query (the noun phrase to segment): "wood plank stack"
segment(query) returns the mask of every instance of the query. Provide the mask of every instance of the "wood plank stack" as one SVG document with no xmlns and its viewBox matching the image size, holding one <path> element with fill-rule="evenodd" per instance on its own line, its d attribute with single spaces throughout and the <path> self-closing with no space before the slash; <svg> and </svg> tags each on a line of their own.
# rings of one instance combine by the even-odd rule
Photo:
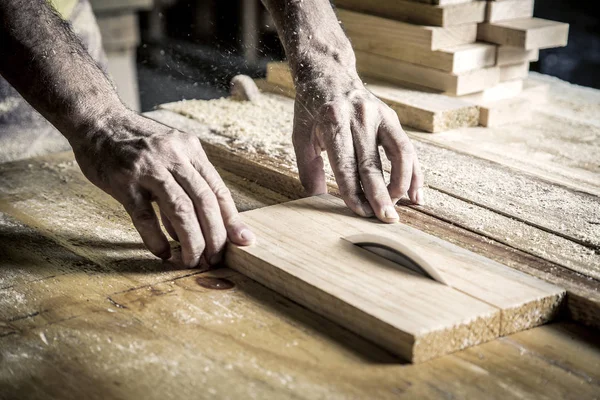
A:
<svg viewBox="0 0 600 400">
<path fill-rule="evenodd" d="M 568 24 L 533 17 L 534 0 L 396 0 L 384 2 L 373 0 L 337 0 L 338 15 L 355 49 L 359 71 L 364 75 L 403 85 L 418 85 L 469 101 L 480 107 L 480 125 L 492 126 L 529 117 L 532 103 L 522 85 L 528 74 L 529 62 L 537 60 L 539 49 L 566 46 L 568 34 Z M 539 99 L 540 88 L 536 87 L 534 98 Z"/>
<path fill-rule="evenodd" d="M 544 88 L 539 85 L 524 85 L 529 69 L 529 63 L 538 59 L 539 49 L 566 46 L 569 24 L 532 17 L 534 0 L 389 0 L 336 0 L 337 14 L 354 48 L 357 60 L 357 67 L 369 89 L 398 112 L 399 118 L 404 125 L 430 132 L 436 132 L 475 125 L 494 126 L 529 118 L 533 103 L 544 100 Z M 268 69 L 266 85 L 283 87 L 288 95 L 293 95 L 293 85 L 287 66 L 273 64 Z M 475 106 L 478 110 L 474 111 L 469 106 Z"/>
</svg>

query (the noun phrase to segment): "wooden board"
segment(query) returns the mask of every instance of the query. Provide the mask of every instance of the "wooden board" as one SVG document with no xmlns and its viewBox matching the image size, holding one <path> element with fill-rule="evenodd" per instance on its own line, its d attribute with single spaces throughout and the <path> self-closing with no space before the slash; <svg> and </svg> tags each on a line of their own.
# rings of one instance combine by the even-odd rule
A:
<svg viewBox="0 0 600 400">
<path fill-rule="evenodd" d="M 336 6 L 350 10 L 374 15 L 399 21 L 403 21 L 416 24 L 445 27 L 472 23 L 476 23 L 484 21 L 486 8 L 485 2 L 479 1 L 467 2 L 442 6 L 416 2 L 406 0 L 384 1 L 370 0 L 366 1 L 362 0 L 336 0 Z"/>
<path fill-rule="evenodd" d="M 538 60 L 539 56 L 539 50 L 537 49 L 526 50 L 518 47 L 506 46 L 497 46 L 496 65 L 500 66 L 511 65 L 527 62 L 534 62 Z"/>
<path fill-rule="evenodd" d="M 537 18 L 528 18 L 490 23 L 484 23 L 478 24 L 477 40 L 504 45 L 518 47 L 528 50 L 533 49 L 541 49 L 566 46 L 568 39 L 569 24 Z"/>
<path fill-rule="evenodd" d="M 520 94 L 524 85 L 524 80 L 515 80 L 502 82 L 493 87 L 480 92 L 468 95 L 458 97 L 462 100 L 473 102 L 477 104 L 484 102 L 496 101 L 514 97 Z"/>
<path fill-rule="evenodd" d="M 534 5 L 534 0 L 505 0 L 501 1 L 487 1 L 487 6 L 486 10 L 485 21 L 490 22 L 494 22 L 517 19 L 528 18 L 533 17 Z"/>
<path fill-rule="evenodd" d="M 243 213 L 242 217 L 261 239 L 254 245 L 246 247 L 229 246 L 225 256 L 226 265 L 364 336 L 394 353 L 414 362 L 423 361 L 549 321 L 556 314 L 565 293 L 562 289 L 513 270 L 446 242 L 401 224 L 382 224 L 353 215 L 341 200 L 328 194 Z M 450 286 L 446 286 L 402 268 L 350 243 L 342 238 L 357 233 L 375 233 L 400 241 L 435 266 Z"/>
<path fill-rule="evenodd" d="M 392 84 L 371 79 L 367 79 L 365 83 L 371 92 L 395 110 L 402 124 L 433 133 L 468 126 L 475 126 L 479 118 L 478 108 L 459 99 L 443 95 L 415 90 Z M 295 97 L 294 85 L 288 67 L 286 63 L 268 63 L 267 68 L 267 82 L 275 85 L 267 86 L 261 82 L 257 83 L 263 90 L 285 95 L 289 97 Z"/>
<path fill-rule="evenodd" d="M 402 207 L 398 210 L 404 217 L 403 222 L 467 247 L 510 266 L 569 288 L 569 314 L 581 321 L 600 327 L 600 296 L 595 288 L 594 277 L 598 276 L 598 255 L 591 248 L 597 226 L 586 221 L 597 219 L 597 197 L 590 195 L 597 186 L 593 173 L 574 166 L 579 160 L 596 154 L 591 143 L 574 141 L 582 129 L 594 130 L 593 126 L 579 123 L 577 130 L 564 117 L 578 109 L 590 124 L 595 118 L 588 112 L 593 93 L 565 83 L 558 87 L 553 82 L 552 103 L 542 108 L 553 116 L 534 112 L 535 119 L 526 124 L 514 124 L 500 129 L 488 128 L 461 129 L 437 135 L 406 129 L 419 155 L 429 186 L 426 190 L 427 206 L 414 210 Z M 197 121 L 165 111 L 154 112 L 155 118 L 184 130 L 195 131 L 194 124 L 199 120 L 209 122 L 216 135 L 202 137 L 207 148 L 211 149 L 211 160 L 242 176 L 293 196 L 299 196 L 302 190 L 297 184 L 295 161 L 250 152 L 244 143 L 238 145 L 224 140 L 239 126 L 212 125 L 214 121 L 232 113 L 246 112 L 241 104 L 228 107 L 225 115 L 212 107 L 200 107 L 204 102 L 198 104 L 195 112 L 181 104 L 164 105 L 174 111 L 184 113 Z M 256 110 L 274 110 L 264 115 L 265 129 L 272 123 L 281 127 L 281 115 L 288 115 L 290 130 L 292 125 L 293 102 L 280 96 L 281 102 L 288 104 L 288 110 L 277 107 L 257 105 Z M 558 139 L 561 157 L 560 162 L 548 162 L 554 157 L 552 149 L 544 147 L 551 143 L 553 147 Z M 576 158 L 565 152 L 574 143 L 581 149 Z M 543 214 L 539 214 L 539 204 L 531 200 L 537 198 L 546 199 Z M 223 143 L 229 150 L 221 150 L 205 142 Z M 336 191 L 330 170 L 327 175 L 331 191 Z M 451 226 L 437 223 L 438 218 L 450 222 Z M 570 103 L 564 102 L 582 95 L 587 96 Z M 486 238 L 481 241 L 474 240 L 480 235 Z M 554 138 L 549 142 L 548 135 Z"/>
<path fill-rule="evenodd" d="M 436 50 L 475 42 L 477 34 L 477 24 L 475 23 L 443 28 L 439 27 L 416 25 L 342 9 L 338 9 L 337 14 L 342 23 L 345 30 L 352 43 L 354 48 L 381 54 L 388 54 L 401 53 L 407 45 L 419 47 L 429 50 Z"/>
<path fill-rule="evenodd" d="M 513 97 L 491 102 L 483 102 L 480 106 L 480 125 L 486 127 L 493 127 L 505 125 L 509 123 L 513 123 L 530 120 L 532 116 L 532 105 L 526 98 L 520 97 Z"/>
<path fill-rule="evenodd" d="M 355 52 L 357 69 L 362 75 L 400 84 L 411 83 L 455 95 L 463 95 L 478 92 L 495 85 L 499 82 L 500 74 L 498 67 L 487 67 L 465 72 L 460 74 L 454 74 L 400 61 L 387 57 L 357 50 Z"/>
<path fill-rule="evenodd" d="M 530 66 L 528 61 L 522 63 L 511 65 L 500 66 L 500 82 L 504 82 L 519 79 L 526 79 L 528 75 Z"/>
</svg>

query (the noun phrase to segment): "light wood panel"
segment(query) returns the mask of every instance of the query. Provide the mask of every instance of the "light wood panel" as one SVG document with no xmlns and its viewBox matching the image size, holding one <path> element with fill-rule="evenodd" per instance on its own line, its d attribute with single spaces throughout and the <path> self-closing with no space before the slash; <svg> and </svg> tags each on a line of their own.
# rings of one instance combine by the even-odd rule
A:
<svg viewBox="0 0 600 400">
<path fill-rule="evenodd" d="M 500 66 L 500 82 L 504 82 L 519 79 L 526 79 L 528 76 L 530 66 L 528 61 L 522 63 L 511 65 Z"/>
<path fill-rule="evenodd" d="M 414 362 L 420 362 L 502 335 L 531 327 L 548 321 L 555 315 L 565 293 L 562 289 L 515 271 L 444 241 L 400 224 L 385 225 L 353 215 L 341 200 L 327 194 L 243 213 L 242 217 L 262 239 L 250 247 L 229 246 L 225 258 L 227 265 L 294 300 L 368 338 L 397 354 Z M 355 233 L 376 233 L 400 241 L 436 267 L 450 286 L 443 285 L 399 267 L 342 239 Z"/>
<path fill-rule="evenodd" d="M 449 73 L 392 59 L 388 57 L 361 51 L 355 51 L 358 71 L 363 75 L 391 82 L 402 84 L 407 82 L 456 95 L 468 94 L 478 92 L 493 86 L 499 82 L 499 67 L 488 67 L 465 72 L 460 74 Z"/>
<path fill-rule="evenodd" d="M 365 81 L 367 89 L 395 110 L 402 124 L 429 132 L 438 132 L 468 126 L 474 126 L 478 123 L 479 115 L 476 107 L 459 99 L 449 97 L 444 95 L 406 88 L 401 86 L 371 79 Z M 267 67 L 267 83 L 275 84 L 275 86 L 268 86 L 261 82 L 257 83 L 264 90 L 293 97 L 295 93 L 292 78 L 286 63 L 269 63 Z"/>
<path fill-rule="evenodd" d="M 502 100 L 508 98 L 514 97 L 521 93 L 525 81 L 517 79 L 517 80 L 502 82 L 492 87 L 481 92 L 458 97 L 462 100 L 477 103 L 495 101 Z"/>
<path fill-rule="evenodd" d="M 534 0 L 504 0 L 502 1 L 487 1 L 487 4 L 485 20 L 489 22 L 494 22 L 517 19 L 528 18 L 533 17 L 534 5 Z"/>
<path fill-rule="evenodd" d="M 500 66 L 511 65 L 517 64 L 525 62 L 533 62 L 538 60 L 539 56 L 539 50 L 537 49 L 526 50 L 518 47 L 506 46 L 497 46 L 497 50 L 496 65 Z"/>
<path fill-rule="evenodd" d="M 428 50 L 436 50 L 475 42 L 477 34 L 477 24 L 473 23 L 443 28 L 430 26 L 416 25 L 342 9 L 338 9 L 337 14 L 343 25 L 345 30 L 351 41 L 354 48 L 381 54 L 388 54 L 401 53 L 407 45 L 421 47 Z"/>
<path fill-rule="evenodd" d="M 384 1 L 370 0 L 336 0 L 336 5 L 349 10 L 361 12 L 399 21 L 405 21 L 410 23 L 435 26 L 451 26 L 472 23 L 476 23 L 484 21 L 486 8 L 485 2 L 479 1 L 466 2 L 441 6 L 405 0 Z"/>
<path fill-rule="evenodd" d="M 488 42 L 504 45 L 518 47 L 528 50 L 533 49 L 540 49 L 566 46 L 568 39 L 569 24 L 537 18 L 527 18 L 491 23 L 484 23 L 478 24 L 478 28 L 477 39 Z"/>
</svg>

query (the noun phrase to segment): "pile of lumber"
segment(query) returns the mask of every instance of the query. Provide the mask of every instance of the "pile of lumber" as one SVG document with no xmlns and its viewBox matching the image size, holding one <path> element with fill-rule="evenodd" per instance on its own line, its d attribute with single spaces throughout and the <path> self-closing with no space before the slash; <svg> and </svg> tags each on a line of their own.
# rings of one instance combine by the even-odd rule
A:
<svg viewBox="0 0 600 400">
<path fill-rule="evenodd" d="M 539 49 L 566 46 L 569 24 L 532 17 L 534 0 L 497 0 L 489 1 L 467 0 L 336 0 L 338 16 L 354 48 L 359 72 L 364 77 L 370 90 L 397 111 L 403 124 L 429 132 L 436 132 L 475 125 L 492 126 L 529 118 L 532 105 L 544 100 L 546 87 L 526 83 L 530 62 L 537 60 Z M 266 83 L 292 88 L 292 82 L 285 65 L 269 65 Z"/>
</svg>

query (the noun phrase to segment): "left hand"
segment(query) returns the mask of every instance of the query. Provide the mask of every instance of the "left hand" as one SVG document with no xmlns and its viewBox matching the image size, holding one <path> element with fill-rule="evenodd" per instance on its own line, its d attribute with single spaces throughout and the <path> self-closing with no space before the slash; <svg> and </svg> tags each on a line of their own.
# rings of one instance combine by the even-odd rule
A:
<svg viewBox="0 0 600 400">
<path fill-rule="evenodd" d="M 396 113 L 366 89 L 355 72 L 336 72 L 334 68 L 324 68 L 329 72 L 296 84 L 296 94 L 293 139 L 301 181 L 309 196 L 327 192 L 321 151 L 327 152 L 341 195 L 348 207 L 361 216 L 375 216 L 384 222 L 397 222 L 399 218 L 393 205 L 406 194 L 414 204 L 423 204 L 423 177 L 413 145 L 402 128 Z M 380 144 L 383 148 L 392 165 L 390 183 L 385 184 L 378 147 Z"/>
</svg>

